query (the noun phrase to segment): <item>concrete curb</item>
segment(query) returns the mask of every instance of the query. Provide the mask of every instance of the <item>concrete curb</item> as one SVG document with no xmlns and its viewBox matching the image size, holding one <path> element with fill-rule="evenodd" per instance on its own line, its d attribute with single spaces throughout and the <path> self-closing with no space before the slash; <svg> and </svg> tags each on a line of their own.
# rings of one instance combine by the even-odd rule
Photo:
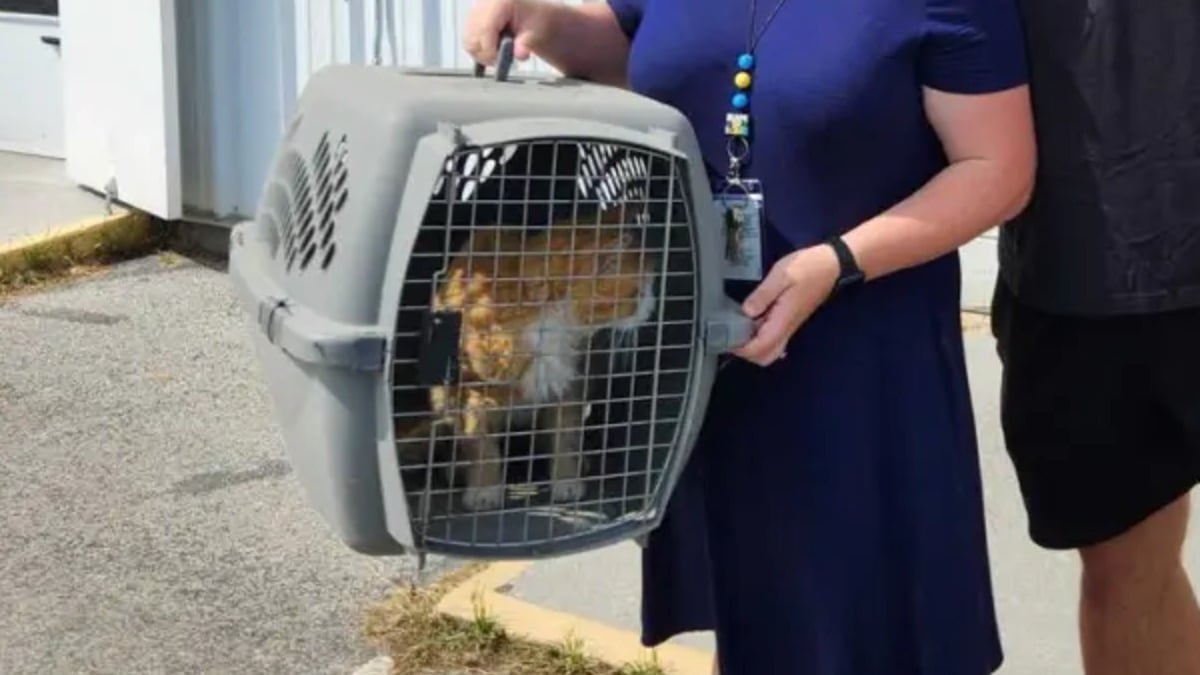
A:
<svg viewBox="0 0 1200 675">
<path fill-rule="evenodd" d="M 74 264 L 99 261 L 143 250 L 157 239 L 156 219 L 147 214 L 136 211 L 126 211 L 112 215 L 89 219 L 29 236 L 7 243 L 0 243 L 0 287 L 18 279 L 23 275 L 54 272 Z"/>
<path fill-rule="evenodd" d="M 642 646 L 638 634 L 581 617 L 544 608 L 507 595 L 505 591 L 532 563 L 526 562 L 503 562 L 492 564 L 454 588 L 442 598 L 437 609 L 444 614 L 470 622 L 480 606 L 511 633 L 522 638 L 544 644 L 560 644 L 567 636 L 580 640 L 589 655 L 617 667 L 655 657 L 659 666 L 672 675 L 710 675 L 713 656 L 710 652 L 680 645 L 666 644 L 650 650 Z"/>
</svg>

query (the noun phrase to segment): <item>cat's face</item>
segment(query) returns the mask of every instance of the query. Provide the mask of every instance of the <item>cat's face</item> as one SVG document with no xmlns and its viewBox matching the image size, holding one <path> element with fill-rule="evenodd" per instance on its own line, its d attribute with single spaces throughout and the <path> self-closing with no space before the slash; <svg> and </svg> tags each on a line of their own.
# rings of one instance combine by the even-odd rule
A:
<svg viewBox="0 0 1200 675">
<path fill-rule="evenodd" d="M 441 305 L 467 308 L 467 322 L 516 330 L 543 319 L 548 312 L 565 313 L 564 320 L 590 332 L 608 327 L 621 328 L 647 320 L 654 306 L 653 280 L 658 265 L 656 253 L 643 248 L 636 227 L 583 224 L 574 227 L 561 225 L 523 236 L 517 229 L 487 230 L 475 233 L 468 251 L 451 267 Z"/>
<path fill-rule="evenodd" d="M 653 312 L 654 298 L 654 279 L 657 268 L 657 258 L 654 252 L 643 248 L 640 237 L 634 230 L 611 227 L 603 229 L 587 229 L 582 233 L 577 232 L 574 239 L 575 263 L 568 296 L 572 315 L 577 322 L 594 330 L 605 328 L 630 328 L 647 320 Z"/>
</svg>

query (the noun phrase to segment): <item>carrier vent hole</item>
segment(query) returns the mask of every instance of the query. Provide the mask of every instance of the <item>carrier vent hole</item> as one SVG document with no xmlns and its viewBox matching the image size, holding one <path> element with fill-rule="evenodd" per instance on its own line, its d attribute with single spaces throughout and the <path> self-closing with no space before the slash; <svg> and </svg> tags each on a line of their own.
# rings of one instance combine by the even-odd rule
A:
<svg viewBox="0 0 1200 675">
<path fill-rule="evenodd" d="M 327 270 L 335 258 L 339 215 L 343 213 L 349 198 L 348 170 L 349 166 L 348 137 L 344 134 L 335 140 L 327 131 L 319 139 L 308 159 L 293 146 L 282 159 L 280 177 L 269 186 L 264 219 L 275 224 L 280 244 L 274 255 L 283 255 L 284 273 L 302 273 L 316 262 L 321 270 Z"/>
</svg>

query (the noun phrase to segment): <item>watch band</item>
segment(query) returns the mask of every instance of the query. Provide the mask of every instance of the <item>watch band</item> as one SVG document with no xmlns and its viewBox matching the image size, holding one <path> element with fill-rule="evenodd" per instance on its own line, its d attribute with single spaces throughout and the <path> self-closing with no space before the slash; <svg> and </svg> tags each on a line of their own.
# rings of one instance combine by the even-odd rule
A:
<svg viewBox="0 0 1200 675">
<path fill-rule="evenodd" d="M 834 286 L 835 291 L 863 282 L 865 277 L 854 256 L 840 235 L 834 235 L 825 242 L 832 247 L 837 257 L 839 264 L 839 274 Z"/>
</svg>

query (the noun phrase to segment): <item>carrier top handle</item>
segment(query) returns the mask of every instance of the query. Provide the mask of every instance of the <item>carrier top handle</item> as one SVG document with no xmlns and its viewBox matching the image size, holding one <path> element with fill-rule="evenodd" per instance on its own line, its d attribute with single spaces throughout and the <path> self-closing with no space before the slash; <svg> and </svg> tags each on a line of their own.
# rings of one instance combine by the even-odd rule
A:
<svg viewBox="0 0 1200 675">
<path fill-rule="evenodd" d="M 496 80 L 502 82 L 507 81 L 514 61 L 514 38 L 510 30 L 506 29 L 501 33 L 496 66 Z M 474 71 L 475 77 L 483 77 L 487 67 L 481 63 L 476 63 Z"/>
</svg>

